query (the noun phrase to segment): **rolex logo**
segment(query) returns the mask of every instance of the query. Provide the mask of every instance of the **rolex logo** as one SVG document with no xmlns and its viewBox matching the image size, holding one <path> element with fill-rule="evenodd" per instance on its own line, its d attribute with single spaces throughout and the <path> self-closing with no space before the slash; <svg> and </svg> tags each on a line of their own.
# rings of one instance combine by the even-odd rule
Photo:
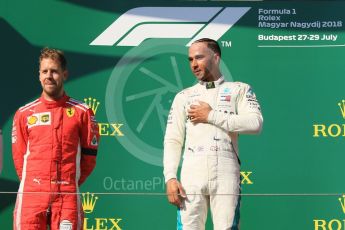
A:
<svg viewBox="0 0 345 230">
<path fill-rule="evenodd" d="M 313 137 L 319 138 L 320 137 L 331 137 L 335 138 L 340 137 L 345 137 L 345 124 L 336 124 L 338 123 L 326 124 L 319 123 L 313 125 L 314 129 L 314 133 Z M 345 119 L 345 100 L 340 100 L 342 101 L 338 103 L 342 117 Z"/>
<path fill-rule="evenodd" d="M 327 218 L 323 219 L 324 218 L 318 218 L 313 220 L 314 226 L 314 230 L 338 230 L 345 229 L 345 219 L 340 219 L 332 217 L 331 218 Z M 338 199 L 341 205 L 342 210 L 345 215 L 345 194 L 343 194 L 341 198 L 340 196 Z"/>
<path fill-rule="evenodd" d="M 345 100 L 343 100 L 339 103 L 338 104 L 338 105 L 340 108 L 342 115 L 342 116 L 345 120 Z"/>
<path fill-rule="evenodd" d="M 82 206 L 85 213 L 89 213 L 93 212 L 96 202 L 98 198 L 97 196 L 94 196 L 94 194 L 90 194 L 88 191 L 85 195 L 85 193 L 82 193 L 83 200 L 82 202 Z"/>
<path fill-rule="evenodd" d="M 94 98 L 88 97 L 90 98 L 84 98 L 84 101 L 86 105 L 91 108 L 94 114 L 96 114 L 98 107 L 100 103 L 101 102 L 99 102 Z"/>
<path fill-rule="evenodd" d="M 121 137 L 124 136 L 122 129 L 123 124 L 119 123 L 111 123 L 97 122 L 99 129 L 99 134 L 102 136 L 117 136 Z M 92 109 L 92 110 L 95 116 L 96 114 L 100 103 L 97 99 L 91 97 L 87 98 L 84 98 L 84 101 L 87 106 Z M 93 144 L 95 144 L 96 145 L 98 143 L 93 142 Z"/>
<path fill-rule="evenodd" d="M 342 198 L 338 198 L 339 201 L 341 205 L 343 213 L 345 214 L 345 195 L 343 195 Z"/>
</svg>

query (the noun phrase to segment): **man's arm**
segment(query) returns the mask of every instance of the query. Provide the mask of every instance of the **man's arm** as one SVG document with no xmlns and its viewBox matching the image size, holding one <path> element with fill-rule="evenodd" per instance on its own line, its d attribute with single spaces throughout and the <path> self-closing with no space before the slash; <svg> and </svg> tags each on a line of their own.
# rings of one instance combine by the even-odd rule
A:
<svg viewBox="0 0 345 230">
<path fill-rule="evenodd" d="M 15 115 L 13 120 L 12 135 L 12 155 L 16 172 L 20 180 L 22 179 L 22 175 L 24 159 L 24 155 L 26 154 L 27 150 L 28 135 L 27 132 L 26 124 L 23 120 L 23 118 L 21 112 L 17 111 Z"/>
<path fill-rule="evenodd" d="M 184 191 L 182 185 L 178 182 L 177 177 L 177 172 L 181 156 L 181 153 L 184 142 L 185 134 L 185 128 L 186 118 L 184 110 L 183 96 L 181 92 L 180 94 L 176 95 L 169 113 L 164 141 L 164 156 L 163 160 L 164 170 L 164 174 L 168 199 L 170 203 L 175 205 L 179 207 L 182 205 L 182 201 L 179 196 L 185 197 Z"/>
<path fill-rule="evenodd" d="M 98 125 L 96 121 L 93 113 L 91 109 L 87 109 L 89 110 L 83 115 L 82 121 L 81 144 L 81 158 L 80 163 L 81 173 L 79 181 L 80 186 L 92 172 L 96 164 L 96 159 L 99 141 L 99 134 Z"/>
<path fill-rule="evenodd" d="M 190 110 L 188 112 L 189 116 L 191 116 L 191 121 L 194 123 L 209 123 L 214 125 L 227 131 L 227 132 L 248 133 L 254 134 L 260 132 L 262 128 L 263 119 L 261 113 L 260 106 L 257 100 L 255 95 L 252 91 L 249 85 L 241 83 L 241 88 L 239 92 L 237 103 L 237 114 L 230 114 L 217 111 L 212 109 L 207 103 L 199 101 L 200 105 L 192 105 Z"/>
</svg>

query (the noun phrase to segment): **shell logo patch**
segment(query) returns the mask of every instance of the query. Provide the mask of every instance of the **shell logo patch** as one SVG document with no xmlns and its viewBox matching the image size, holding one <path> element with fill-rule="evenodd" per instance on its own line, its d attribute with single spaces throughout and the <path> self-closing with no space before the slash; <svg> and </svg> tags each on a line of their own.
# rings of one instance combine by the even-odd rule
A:
<svg viewBox="0 0 345 230">
<path fill-rule="evenodd" d="M 38 120 L 39 119 L 35 116 L 33 115 L 29 117 L 28 120 L 28 125 L 30 126 L 36 124 L 36 123 Z"/>
</svg>

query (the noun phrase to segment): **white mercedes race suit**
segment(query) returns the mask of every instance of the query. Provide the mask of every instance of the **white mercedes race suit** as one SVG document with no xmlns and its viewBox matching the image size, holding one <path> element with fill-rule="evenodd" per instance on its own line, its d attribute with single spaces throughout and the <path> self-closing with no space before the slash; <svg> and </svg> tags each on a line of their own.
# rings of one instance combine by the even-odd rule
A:
<svg viewBox="0 0 345 230">
<path fill-rule="evenodd" d="M 243 133 L 257 133 L 261 131 L 263 120 L 259 105 L 254 94 L 249 85 L 239 82 L 225 82 L 222 76 L 216 82 L 201 82 L 178 93 L 173 102 L 168 119 L 164 143 L 164 174 L 166 182 L 173 178 L 177 178 L 177 172 L 183 146 L 184 146 L 184 156 L 181 173 L 181 182 L 187 194 L 187 198 L 184 203 L 184 208 L 178 209 L 178 229 L 189 230 L 204 230 L 208 208 L 210 206 L 215 230 L 239 229 L 239 200 L 240 186 L 240 162 L 238 156 L 238 134 Z M 198 104 L 198 100 L 208 103 L 212 109 L 208 117 L 208 123 L 193 124 L 188 117 L 187 111 L 192 104 Z"/>
</svg>

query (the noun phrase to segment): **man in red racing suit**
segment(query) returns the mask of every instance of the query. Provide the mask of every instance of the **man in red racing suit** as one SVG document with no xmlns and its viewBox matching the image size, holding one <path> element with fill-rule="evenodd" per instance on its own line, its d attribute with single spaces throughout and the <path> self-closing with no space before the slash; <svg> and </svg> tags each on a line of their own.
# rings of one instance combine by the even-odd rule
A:
<svg viewBox="0 0 345 230">
<path fill-rule="evenodd" d="M 15 114 L 12 133 L 12 148 L 14 164 L 20 180 L 20 184 L 14 214 L 14 230 L 46 229 L 49 224 L 51 229 L 83 229 L 83 211 L 78 193 L 79 187 L 91 173 L 95 166 L 99 136 L 98 127 L 91 109 L 86 105 L 67 96 L 64 91 L 63 84 L 67 77 L 66 62 L 62 51 L 46 48 L 41 51 L 40 62 L 40 81 L 43 89 L 42 96 L 38 99 L 20 108 Z"/>
</svg>

